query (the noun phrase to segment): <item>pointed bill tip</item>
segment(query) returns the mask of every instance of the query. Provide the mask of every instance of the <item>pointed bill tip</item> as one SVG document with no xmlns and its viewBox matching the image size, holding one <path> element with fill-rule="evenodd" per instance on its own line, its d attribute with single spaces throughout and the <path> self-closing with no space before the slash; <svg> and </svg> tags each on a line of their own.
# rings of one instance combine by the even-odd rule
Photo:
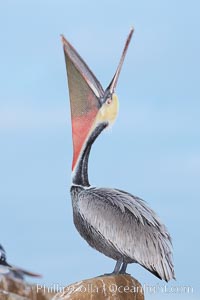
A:
<svg viewBox="0 0 200 300">
<path fill-rule="evenodd" d="M 129 34 L 127 40 L 128 45 L 130 41 L 134 32 L 135 31 L 133 26 L 131 26 Z"/>
<path fill-rule="evenodd" d="M 133 34 L 134 33 L 134 29 L 133 25 L 130 29 L 130 31 L 126 40 L 122 55 L 122 57 L 124 57 L 125 59 L 126 52 L 128 48 L 130 42 Z"/>
<path fill-rule="evenodd" d="M 40 274 L 34 273 L 29 271 L 23 270 L 22 269 L 23 274 L 28 276 L 37 278 L 41 278 L 44 277 Z"/>
<path fill-rule="evenodd" d="M 114 76 L 108 88 L 109 88 L 110 92 L 113 93 L 117 84 L 117 83 L 122 66 L 127 52 L 128 47 L 130 43 L 134 30 L 134 29 L 135 28 L 131 27 L 130 31 L 126 40 L 124 48 L 121 56 L 120 61 Z"/>
<path fill-rule="evenodd" d="M 63 45 L 67 43 L 67 41 L 63 34 L 60 34 L 61 40 L 61 41 L 63 44 Z"/>
</svg>

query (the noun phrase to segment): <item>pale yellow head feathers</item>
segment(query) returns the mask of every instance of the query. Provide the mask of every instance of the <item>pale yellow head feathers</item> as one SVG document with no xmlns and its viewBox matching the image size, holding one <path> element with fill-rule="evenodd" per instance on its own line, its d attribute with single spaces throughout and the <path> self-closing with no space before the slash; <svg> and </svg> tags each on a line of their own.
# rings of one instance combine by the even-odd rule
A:
<svg viewBox="0 0 200 300">
<path fill-rule="evenodd" d="M 104 122 L 108 122 L 110 126 L 115 120 L 117 116 L 119 107 L 119 103 L 117 95 L 114 92 L 111 97 L 112 98 L 108 98 L 104 104 L 102 106 L 97 114 L 95 122 L 95 124 Z"/>
</svg>

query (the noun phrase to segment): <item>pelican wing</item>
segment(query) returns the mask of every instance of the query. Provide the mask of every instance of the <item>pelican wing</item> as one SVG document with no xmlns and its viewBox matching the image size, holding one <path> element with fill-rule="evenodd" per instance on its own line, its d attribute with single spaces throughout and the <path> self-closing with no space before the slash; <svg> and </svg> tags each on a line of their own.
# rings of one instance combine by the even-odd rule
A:
<svg viewBox="0 0 200 300">
<path fill-rule="evenodd" d="M 171 240 L 166 228 L 159 220 L 154 211 L 151 210 L 143 200 L 128 193 L 117 189 L 97 188 L 92 188 L 85 190 L 79 194 L 79 211 L 83 218 L 102 236 L 109 242 L 116 247 L 117 250 L 121 252 L 122 256 L 127 257 L 138 263 L 160 278 L 167 281 L 174 277 L 171 249 Z"/>
</svg>

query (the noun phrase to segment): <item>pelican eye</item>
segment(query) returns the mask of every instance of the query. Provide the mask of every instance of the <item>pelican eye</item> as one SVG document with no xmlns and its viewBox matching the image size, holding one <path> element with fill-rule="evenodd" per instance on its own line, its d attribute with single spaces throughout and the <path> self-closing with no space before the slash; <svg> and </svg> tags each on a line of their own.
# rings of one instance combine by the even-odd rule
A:
<svg viewBox="0 0 200 300">
<path fill-rule="evenodd" d="M 108 104 L 108 105 L 112 102 L 112 98 L 110 97 L 106 100 L 106 104 Z"/>
</svg>

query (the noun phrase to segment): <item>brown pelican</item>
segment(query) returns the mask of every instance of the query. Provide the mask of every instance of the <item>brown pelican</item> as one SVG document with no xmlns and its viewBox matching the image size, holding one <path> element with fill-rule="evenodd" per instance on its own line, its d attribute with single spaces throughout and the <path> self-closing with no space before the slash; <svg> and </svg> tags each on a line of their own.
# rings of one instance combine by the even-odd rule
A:
<svg viewBox="0 0 200 300">
<path fill-rule="evenodd" d="M 128 263 L 138 263 L 159 278 L 168 281 L 173 278 L 175 278 L 171 250 L 172 246 L 170 236 L 166 228 L 161 222 L 153 210 L 141 199 L 127 192 L 117 189 L 91 187 L 88 178 L 88 161 L 90 152 L 92 145 L 96 139 L 104 129 L 114 122 L 118 112 L 118 99 L 115 93 L 115 89 L 123 62 L 134 30 L 132 28 L 128 37 L 117 69 L 108 87 L 104 90 L 100 83 L 84 61 L 69 42 L 62 36 L 67 71 L 70 100 L 72 125 L 73 147 L 72 178 L 71 194 L 73 210 L 73 217 L 75 226 L 82 237 L 86 240 L 89 245 L 112 259 L 116 260 L 116 265 L 112 274 L 125 274 Z"/>
<path fill-rule="evenodd" d="M 41 277 L 41 275 L 34 273 L 28 271 L 15 266 L 10 265 L 7 261 L 6 257 L 6 253 L 4 248 L 0 243 L 0 274 L 4 274 L 4 276 L 11 278 L 15 278 L 19 279 L 24 280 L 24 276 L 39 277 Z"/>
</svg>

